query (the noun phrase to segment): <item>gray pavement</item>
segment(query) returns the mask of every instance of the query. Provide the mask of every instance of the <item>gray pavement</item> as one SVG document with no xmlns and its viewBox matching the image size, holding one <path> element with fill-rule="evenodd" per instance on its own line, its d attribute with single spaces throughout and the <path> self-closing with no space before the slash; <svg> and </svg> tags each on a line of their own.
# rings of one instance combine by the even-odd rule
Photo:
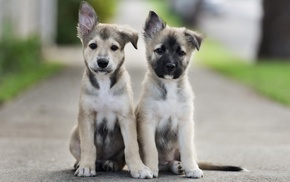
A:
<svg viewBox="0 0 290 182">
<path fill-rule="evenodd" d="M 290 109 L 269 100 L 259 95 L 252 90 L 206 69 L 194 66 L 190 71 L 190 77 L 196 97 L 195 102 L 196 144 L 199 160 L 212 162 L 221 164 L 240 165 L 250 170 L 250 172 L 223 172 L 205 171 L 203 181 L 289 181 L 290 177 Z M 81 54 L 81 49 L 77 47 L 73 49 L 56 49 L 47 51 L 47 56 L 55 57 L 60 56 L 68 66 L 61 72 L 27 90 L 15 99 L 0 108 L 0 181 L 109 181 L 137 181 L 131 177 L 127 171 L 115 173 L 98 173 L 96 177 L 90 178 L 78 178 L 73 175 L 72 167 L 74 160 L 68 149 L 68 142 L 71 129 L 77 120 L 78 101 L 80 89 L 80 82 L 83 69 Z M 140 44 L 140 50 L 136 51 L 129 44 L 126 49 L 127 60 L 126 65 L 131 76 L 135 99 L 140 95 L 141 84 L 145 71 L 144 47 L 141 40 Z M 192 179 L 166 173 L 161 173 L 159 178 L 148 181 L 187 181 Z M 122 17 L 129 20 L 132 15 L 128 16 L 122 8 L 127 7 L 126 3 L 133 3 L 133 1 L 124 1 L 120 7 L 121 14 L 117 22 L 122 22 Z M 143 7 L 142 13 L 137 18 L 142 19 L 141 26 L 147 15 L 148 6 L 139 4 L 138 7 Z"/>
</svg>

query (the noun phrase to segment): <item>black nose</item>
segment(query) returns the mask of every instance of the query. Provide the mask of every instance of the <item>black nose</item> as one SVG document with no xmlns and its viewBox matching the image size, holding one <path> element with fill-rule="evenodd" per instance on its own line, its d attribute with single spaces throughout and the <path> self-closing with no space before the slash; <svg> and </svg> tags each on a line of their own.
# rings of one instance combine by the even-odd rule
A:
<svg viewBox="0 0 290 182">
<path fill-rule="evenodd" d="M 173 72 L 175 70 L 176 66 L 174 63 L 166 63 L 165 66 L 166 70 L 170 72 Z"/>
<path fill-rule="evenodd" d="M 106 68 L 108 65 L 109 61 L 106 59 L 99 59 L 98 58 L 97 63 L 100 68 Z"/>
</svg>

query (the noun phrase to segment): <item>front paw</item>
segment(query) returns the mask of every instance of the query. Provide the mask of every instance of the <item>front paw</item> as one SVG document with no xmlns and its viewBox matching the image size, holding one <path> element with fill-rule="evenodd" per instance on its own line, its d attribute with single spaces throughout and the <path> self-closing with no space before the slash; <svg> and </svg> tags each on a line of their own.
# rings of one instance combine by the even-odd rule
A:
<svg viewBox="0 0 290 182">
<path fill-rule="evenodd" d="M 116 162 L 109 160 L 108 160 L 104 162 L 103 166 L 103 170 L 105 170 L 107 172 L 116 172 L 118 168 L 118 166 Z"/>
<path fill-rule="evenodd" d="M 153 174 L 153 178 L 157 178 L 159 174 L 159 168 L 157 167 L 150 167 L 150 165 L 148 165 Z"/>
<path fill-rule="evenodd" d="M 78 168 L 77 168 L 75 172 L 75 176 L 82 177 L 91 177 L 96 176 L 95 164 L 94 163 L 90 164 L 82 164 L 80 161 L 80 164 Z"/>
<path fill-rule="evenodd" d="M 153 177 L 156 178 L 157 178 L 159 174 L 159 170 L 158 169 L 156 170 L 152 170 L 153 174 Z"/>
<path fill-rule="evenodd" d="M 153 178 L 153 174 L 151 170 L 147 166 L 143 165 L 143 166 L 138 168 L 132 169 L 130 171 L 132 177 L 134 178 L 145 179 L 149 179 Z"/>
<path fill-rule="evenodd" d="M 200 169 L 198 168 L 193 170 L 187 171 L 185 173 L 186 177 L 191 178 L 202 178 L 203 176 L 203 171 Z"/>
</svg>

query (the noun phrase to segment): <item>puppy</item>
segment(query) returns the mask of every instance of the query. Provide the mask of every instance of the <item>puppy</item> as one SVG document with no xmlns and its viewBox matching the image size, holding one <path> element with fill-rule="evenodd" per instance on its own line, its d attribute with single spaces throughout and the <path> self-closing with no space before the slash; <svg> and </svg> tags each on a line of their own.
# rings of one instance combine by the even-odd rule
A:
<svg viewBox="0 0 290 182">
<path fill-rule="evenodd" d="M 146 21 L 144 31 L 144 38 L 146 46 L 146 53 L 148 64 L 148 70 L 143 84 L 143 88 L 139 102 L 136 108 L 136 111 L 139 145 L 141 149 L 141 155 L 144 162 L 153 172 L 154 177 L 157 177 L 159 171 L 170 171 L 176 174 L 180 174 L 184 172 L 187 177 L 192 178 L 199 178 L 203 177 L 203 173 L 196 161 L 196 153 L 194 147 L 194 130 L 193 113 L 194 109 L 193 102 L 193 93 L 189 82 L 187 73 L 192 54 L 195 50 L 199 50 L 203 37 L 199 34 L 193 31 L 183 28 L 168 27 L 156 13 L 151 11 Z M 208 170 L 223 170 L 238 171 L 242 169 L 234 166 L 219 166 L 203 163 L 201 167 Z"/>
<path fill-rule="evenodd" d="M 122 170 L 126 162 L 133 178 L 152 178 L 153 175 L 149 168 L 144 165 L 141 160 L 137 140 L 137 135 L 136 124 L 133 105 L 132 103 L 133 99 L 129 76 L 123 65 L 124 61 L 124 45 L 130 41 L 137 50 L 138 33 L 126 27 L 108 24 L 103 24 L 99 23 L 98 18 L 93 8 L 87 2 L 82 2 L 79 11 L 78 34 L 83 46 L 83 52 L 85 67 L 86 65 L 81 84 L 81 91 L 79 103 L 79 110 L 77 126 L 73 130 L 70 142 L 70 151 L 76 159 L 75 170 L 75 176 L 96 176 L 96 170 L 117 171 Z"/>
</svg>

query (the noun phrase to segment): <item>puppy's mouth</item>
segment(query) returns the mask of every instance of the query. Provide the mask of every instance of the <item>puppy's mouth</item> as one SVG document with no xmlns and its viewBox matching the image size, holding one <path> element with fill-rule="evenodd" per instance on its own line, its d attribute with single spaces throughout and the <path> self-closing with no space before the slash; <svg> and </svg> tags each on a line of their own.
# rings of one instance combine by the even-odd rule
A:
<svg viewBox="0 0 290 182">
<path fill-rule="evenodd" d="M 166 74 L 168 75 L 164 75 L 164 78 L 167 79 L 173 79 L 174 75 L 169 74 L 171 75 Z"/>
<path fill-rule="evenodd" d="M 90 69 L 96 73 L 98 73 L 104 75 L 111 73 L 111 70 L 106 68 L 107 69 L 97 68 L 92 68 Z"/>
<path fill-rule="evenodd" d="M 164 79 L 171 80 L 179 79 L 182 74 L 183 74 L 182 70 L 178 69 L 177 70 L 173 72 L 169 72 L 165 70 L 158 71 L 160 70 L 156 69 L 154 71 L 156 75 L 160 78 Z"/>
</svg>

